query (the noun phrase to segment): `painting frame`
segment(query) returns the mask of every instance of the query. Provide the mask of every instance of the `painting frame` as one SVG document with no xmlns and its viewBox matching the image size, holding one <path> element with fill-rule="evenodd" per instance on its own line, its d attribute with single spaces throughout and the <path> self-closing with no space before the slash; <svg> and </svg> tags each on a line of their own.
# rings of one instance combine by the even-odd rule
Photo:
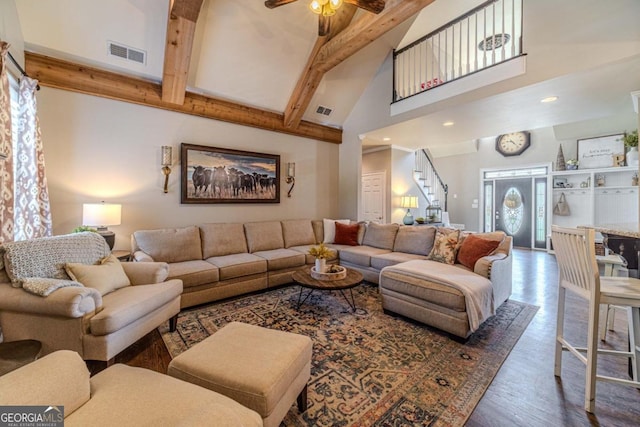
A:
<svg viewBox="0 0 640 427">
<path fill-rule="evenodd" d="M 280 203 L 280 155 L 224 148 L 182 143 L 181 148 L 181 204 L 223 204 L 246 203 Z"/>
<path fill-rule="evenodd" d="M 616 134 L 580 139 L 577 140 L 577 153 L 579 169 L 589 169 L 615 167 L 614 155 L 625 155 L 625 150 L 623 138 L 624 134 Z"/>
</svg>

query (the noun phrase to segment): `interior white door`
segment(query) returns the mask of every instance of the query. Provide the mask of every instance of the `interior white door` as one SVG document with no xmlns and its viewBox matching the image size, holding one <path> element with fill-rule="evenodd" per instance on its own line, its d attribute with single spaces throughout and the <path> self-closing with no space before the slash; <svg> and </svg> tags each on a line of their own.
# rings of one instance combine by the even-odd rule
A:
<svg viewBox="0 0 640 427">
<path fill-rule="evenodd" d="M 363 214 L 361 219 L 365 221 L 371 221 L 377 223 L 386 223 L 386 217 L 384 205 L 386 194 L 385 195 L 386 179 L 386 172 L 379 172 L 375 173 L 362 174 L 362 200 Z"/>
</svg>

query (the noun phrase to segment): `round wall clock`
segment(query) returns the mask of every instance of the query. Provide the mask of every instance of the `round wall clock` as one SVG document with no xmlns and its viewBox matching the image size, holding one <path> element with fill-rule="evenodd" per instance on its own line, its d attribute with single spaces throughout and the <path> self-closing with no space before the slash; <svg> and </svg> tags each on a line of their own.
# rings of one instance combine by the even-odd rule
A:
<svg viewBox="0 0 640 427">
<path fill-rule="evenodd" d="M 496 150 L 504 156 L 514 156 L 522 154 L 530 145 L 530 133 L 525 131 L 519 131 L 498 136 L 496 140 Z"/>
</svg>

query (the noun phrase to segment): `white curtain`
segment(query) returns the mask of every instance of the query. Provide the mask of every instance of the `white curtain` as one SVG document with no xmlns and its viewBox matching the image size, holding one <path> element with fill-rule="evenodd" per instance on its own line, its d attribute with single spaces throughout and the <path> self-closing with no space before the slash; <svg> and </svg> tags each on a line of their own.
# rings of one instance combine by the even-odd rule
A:
<svg viewBox="0 0 640 427">
<path fill-rule="evenodd" d="M 15 217 L 14 234 L 15 240 L 24 240 L 52 235 L 52 226 L 51 215 L 45 168 L 43 146 L 37 113 L 37 103 L 35 95 L 38 81 L 25 76 L 20 81 L 18 109 L 18 142 L 15 155 L 15 188 L 14 197 Z"/>
<path fill-rule="evenodd" d="M 0 244 L 14 240 L 14 206 L 13 173 L 12 133 L 10 95 L 9 81 L 6 66 L 7 53 L 9 48 L 9 44 L 0 40 Z"/>
</svg>

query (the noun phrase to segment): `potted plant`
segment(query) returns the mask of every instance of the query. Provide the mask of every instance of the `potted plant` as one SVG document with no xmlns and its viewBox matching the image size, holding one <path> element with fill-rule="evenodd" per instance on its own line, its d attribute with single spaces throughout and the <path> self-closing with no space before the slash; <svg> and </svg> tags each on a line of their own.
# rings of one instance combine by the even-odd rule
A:
<svg viewBox="0 0 640 427">
<path fill-rule="evenodd" d="M 320 245 L 311 247 L 308 252 L 311 256 L 315 257 L 315 271 L 319 273 L 324 273 L 326 270 L 326 259 L 332 255 L 332 251 L 322 243 Z"/>
<path fill-rule="evenodd" d="M 71 231 L 72 233 L 89 232 L 96 232 L 97 234 L 97 229 L 94 228 L 89 226 L 86 226 L 82 225 L 84 226 L 79 226 L 75 228 Z"/>
<path fill-rule="evenodd" d="M 638 130 L 635 130 L 629 133 L 625 132 L 623 139 L 625 146 L 629 148 L 626 154 L 626 160 L 627 166 L 638 166 Z"/>
<path fill-rule="evenodd" d="M 579 163 L 577 159 L 570 159 L 566 161 L 566 169 L 569 170 L 577 170 L 578 168 Z"/>
</svg>

